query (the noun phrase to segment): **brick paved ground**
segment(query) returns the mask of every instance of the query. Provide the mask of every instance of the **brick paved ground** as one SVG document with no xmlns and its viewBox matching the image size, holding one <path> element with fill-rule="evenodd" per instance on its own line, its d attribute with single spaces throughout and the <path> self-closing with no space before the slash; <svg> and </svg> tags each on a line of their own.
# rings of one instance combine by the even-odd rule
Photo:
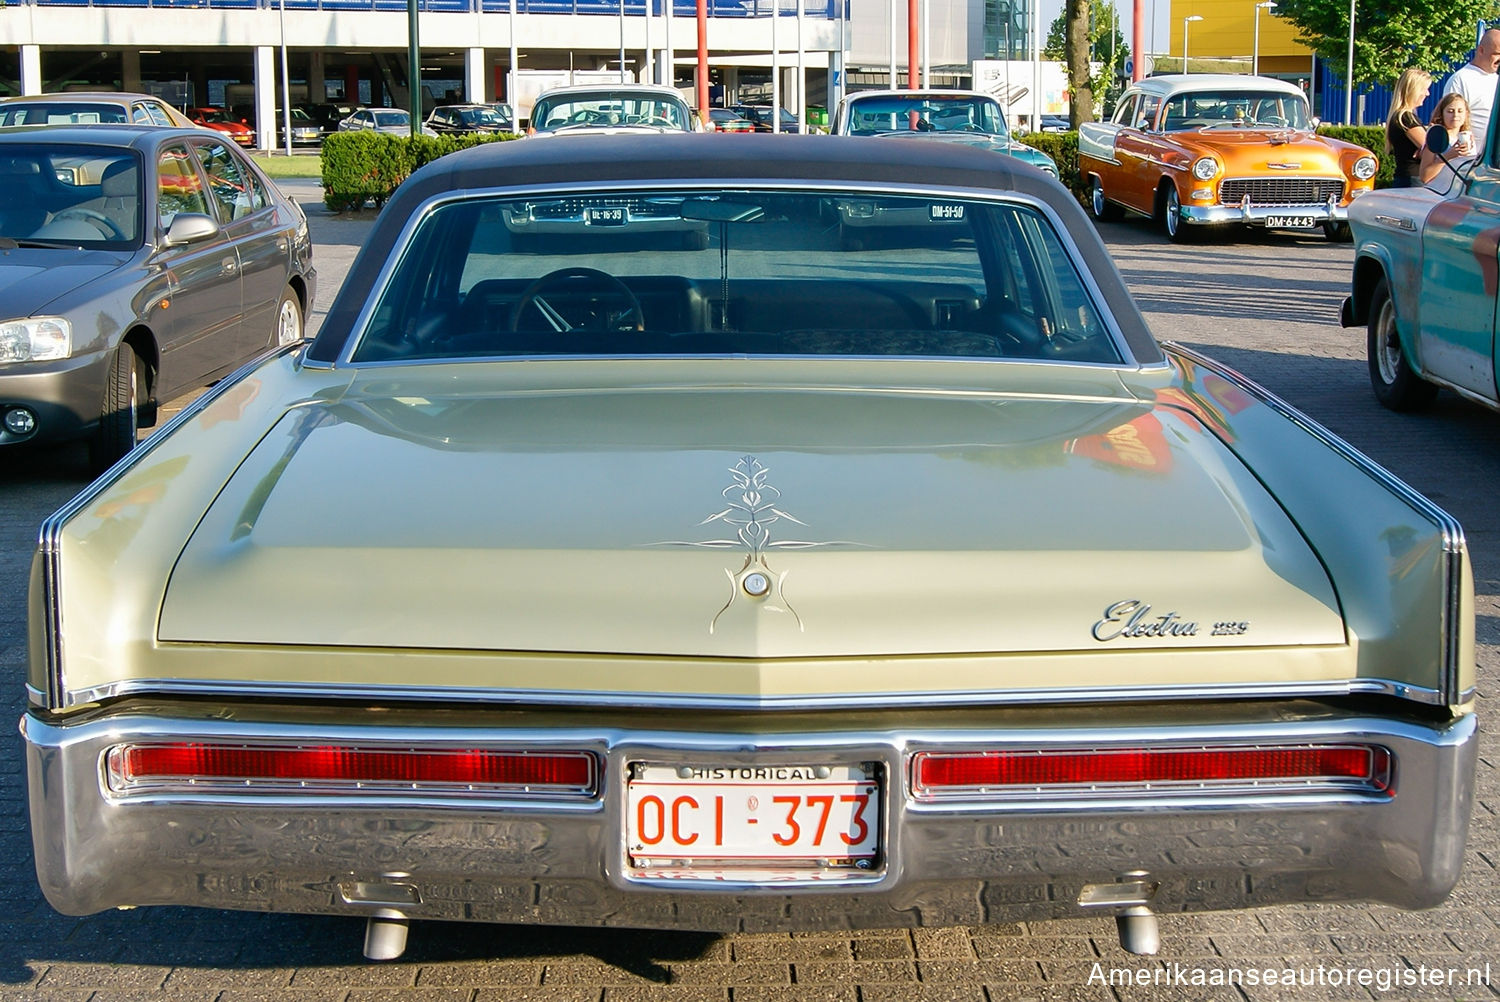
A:
<svg viewBox="0 0 1500 1002">
<path fill-rule="evenodd" d="M 1495 965 L 1492 982 L 1500 982 L 1500 830 L 1495 822 L 1500 795 L 1494 758 L 1484 754 L 1464 878 L 1450 903 L 1422 914 L 1365 906 L 1311 906 L 1162 919 L 1164 950 L 1155 960 L 1122 953 L 1108 917 L 984 928 L 804 935 L 715 935 L 417 924 L 401 962 L 369 966 L 360 959 L 361 921 L 149 908 L 77 919 L 55 915 L 40 897 L 33 879 L 17 737 L 10 754 L 0 761 L 0 1002 L 281 1002 L 689 1002 L 936 1002 L 1106 1000 L 1114 1002 L 1491 999 L 1500 994 L 1488 986 L 1365 987 L 1327 984 L 1293 988 L 1197 988 L 1185 984 L 1107 988 L 1096 979 L 1110 968 L 1138 974 L 1264 967 L 1384 972 Z M 1349 273 L 1350 248 L 1317 240 L 1257 237 L 1187 248 L 1170 247 L 1141 221 L 1104 226 L 1104 234 L 1159 336 L 1203 348 L 1301 407 L 1458 515 L 1470 536 L 1479 594 L 1480 698 L 1493 695 L 1500 663 L 1500 502 L 1500 416 L 1446 397 L 1427 415 L 1398 417 L 1375 406 L 1364 373 L 1362 333 L 1342 331 L 1333 320 Z M 19 717 L 24 654 L 22 611 L 27 564 L 38 521 L 81 485 L 82 452 L 0 467 L 0 615 L 0 716 Z M 315 324 L 368 224 L 323 214 L 308 187 L 323 284 Z"/>
</svg>

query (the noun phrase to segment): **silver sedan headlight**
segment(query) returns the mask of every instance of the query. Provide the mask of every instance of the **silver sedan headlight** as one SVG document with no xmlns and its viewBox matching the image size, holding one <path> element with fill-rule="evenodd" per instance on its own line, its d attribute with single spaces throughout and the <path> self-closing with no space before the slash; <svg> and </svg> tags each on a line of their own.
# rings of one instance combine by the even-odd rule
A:
<svg viewBox="0 0 1500 1002">
<path fill-rule="evenodd" d="M 1219 171 L 1219 165 L 1213 157 L 1203 157 L 1195 161 L 1192 167 L 1192 173 L 1198 180 L 1208 180 L 1214 177 Z"/>
<path fill-rule="evenodd" d="M 0 363 L 51 360 L 68 358 L 71 353 L 71 324 L 67 319 L 59 317 L 41 317 L 4 321 L 0 323 Z"/>
<path fill-rule="evenodd" d="M 1353 176 L 1359 180 L 1368 180 L 1376 174 L 1378 167 L 1376 159 L 1370 156 L 1363 156 L 1356 161 L 1352 170 Z"/>
</svg>

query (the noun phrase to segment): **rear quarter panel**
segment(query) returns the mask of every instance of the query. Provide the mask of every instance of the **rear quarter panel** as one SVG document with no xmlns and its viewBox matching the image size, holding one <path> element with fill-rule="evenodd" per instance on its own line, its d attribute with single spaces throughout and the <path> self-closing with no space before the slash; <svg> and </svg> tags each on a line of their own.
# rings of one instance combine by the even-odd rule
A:
<svg viewBox="0 0 1500 1002">
<path fill-rule="evenodd" d="M 1470 700 L 1475 682 L 1474 617 L 1472 573 L 1461 527 L 1440 509 L 1305 416 L 1231 371 L 1178 346 L 1170 347 L 1170 360 L 1183 384 L 1161 390 L 1215 431 L 1277 498 L 1323 562 L 1338 594 L 1360 679 L 1393 683 L 1387 691 L 1455 707 Z"/>
</svg>

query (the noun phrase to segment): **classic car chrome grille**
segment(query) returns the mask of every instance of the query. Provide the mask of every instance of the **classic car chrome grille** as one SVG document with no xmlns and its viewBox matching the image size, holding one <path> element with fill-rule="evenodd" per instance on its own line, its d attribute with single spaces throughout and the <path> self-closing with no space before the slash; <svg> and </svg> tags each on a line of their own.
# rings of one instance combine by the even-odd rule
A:
<svg viewBox="0 0 1500 1002">
<path fill-rule="evenodd" d="M 1238 205 L 1248 196 L 1251 205 L 1308 205 L 1324 203 L 1331 197 L 1336 201 L 1342 201 L 1345 183 L 1341 178 L 1282 177 L 1232 178 L 1222 182 L 1220 188 L 1220 203 L 1228 205 Z"/>
</svg>

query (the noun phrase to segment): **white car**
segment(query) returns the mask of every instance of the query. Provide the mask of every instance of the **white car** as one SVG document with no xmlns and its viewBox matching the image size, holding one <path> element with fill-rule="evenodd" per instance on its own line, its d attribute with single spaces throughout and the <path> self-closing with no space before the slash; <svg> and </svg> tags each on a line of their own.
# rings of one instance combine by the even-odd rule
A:
<svg viewBox="0 0 1500 1002">
<path fill-rule="evenodd" d="M 375 131 L 402 137 L 412 135 L 410 113 L 404 109 L 384 108 L 361 108 L 339 123 L 338 130 L 342 132 L 353 131 Z M 437 133 L 424 124 L 419 127 L 422 135 L 436 137 Z"/>
<path fill-rule="evenodd" d="M 700 131 L 686 102 L 677 90 L 666 86 L 622 84 L 563 87 L 541 93 L 532 107 L 527 134 L 671 133 Z"/>
</svg>

